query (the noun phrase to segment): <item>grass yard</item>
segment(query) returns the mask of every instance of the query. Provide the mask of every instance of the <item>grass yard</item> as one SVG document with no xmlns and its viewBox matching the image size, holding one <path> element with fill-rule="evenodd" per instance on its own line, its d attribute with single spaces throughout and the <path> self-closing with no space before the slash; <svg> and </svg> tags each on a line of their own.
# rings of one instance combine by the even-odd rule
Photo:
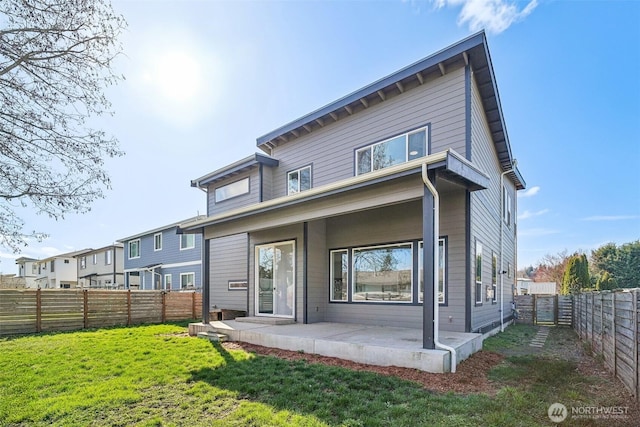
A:
<svg viewBox="0 0 640 427">
<path fill-rule="evenodd" d="M 551 354 L 513 354 L 487 374 L 495 386 L 495 394 L 462 394 L 430 392 L 420 384 L 394 377 L 297 360 L 288 360 L 249 353 L 241 349 L 230 349 L 188 336 L 184 325 L 153 325 L 0 339 L 0 426 L 42 425 L 143 426 L 283 426 L 409 426 L 427 425 L 450 426 L 525 426 L 550 425 L 546 408 L 554 402 L 606 405 L 623 404 L 624 394 L 609 394 L 609 388 L 621 387 L 603 375 L 592 375 L 579 369 L 579 362 L 555 357 Z M 485 342 L 492 351 L 513 350 L 535 335 L 535 328 L 516 326 Z M 577 425 L 593 425 L 588 421 Z"/>
</svg>

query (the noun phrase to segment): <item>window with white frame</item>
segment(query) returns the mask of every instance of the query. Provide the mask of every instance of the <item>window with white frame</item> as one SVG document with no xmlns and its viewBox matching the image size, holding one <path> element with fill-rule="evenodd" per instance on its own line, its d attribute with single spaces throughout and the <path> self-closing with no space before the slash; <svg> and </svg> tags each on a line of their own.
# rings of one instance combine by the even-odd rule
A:
<svg viewBox="0 0 640 427">
<path fill-rule="evenodd" d="M 180 250 L 191 249 L 195 247 L 195 234 L 182 234 L 180 237 Z"/>
<path fill-rule="evenodd" d="M 216 188 L 214 192 L 215 202 L 221 202 L 225 200 L 243 195 L 249 193 L 249 179 L 248 177 L 238 181 Z"/>
<path fill-rule="evenodd" d="M 506 186 L 503 186 L 503 219 L 506 225 L 509 226 L 511 225 L 512 217 L 512 200 L 511 195 Z"/>
<path fill-rule="evenodd" d="M 141 257 L 140 256 L 140 239 L 135 239 L 137 240 L 133 240 L 128 243 L 129 255 L 129 259 L 133 259 Z"/>
<path fill-rule="evenodd" d="M 248 282 L 245 280 L 231 280 L 229 281 L 228 282 L 228 290 L 247 290 L 248 288 Z"/>
<path fill-rule="evenodd" d="M 195 286 L 195 273 L 191 272 L 192 273 L 180 273 L 180 280 L 181 288 L 183 289 L 187 289 L 194 288 Z"/>
<path fill-rule="evenodd" d="M 287 173 L 287 194 L 294 194 L 303 191 L 311 189 L 311 166 L 307 166 Z"/>
<path fill-rule="evenodd" d="M 427 156 L 428 137 L 427 126 L 359 149 L 355 152 L 356 171 L 356 175 L 378 170 L 422 157 Z"/>
<path fill-rule="evenodd" d="M 154 234 L 154 251 L 157 251 L 162 250 L 162 233 L 158 233 Z"/>
<path fill-rule="evenodd" d="M 357 248 L 352 249 L 353 264 L 352 283 L 353 301 L 362 302 L 380 302 L 411 303 L 413 298 L 413 244 L 409 243 Z"/>
<path fill-rule="evenodd" d="M 105 264 L 107 265 L 111 265 L 112 263 L 112 250 L 108 250 L 106 251 L 105 252 Z"/>
<path fill-rule="evenodd" d="M 97 253 L 94 253 L 92 257 L 92 263 L 93 265 L 97 265 L 97 257 L 98 257 Z"/>
<path fill-rule="evenodd" d="M 475 250 L 475 291 L 476 295 L 475 302 L 478 304 L 482 304 L 483 300 L 482 297 L 483 293 L 482 284 L 482 243 L 476 239 Z"/>
<path fill-rule="evenodd" d="M 330 275 L 331 279 L 330 290 L 330 301 L 347 301 L 348 297 L 349 275 L 349 267 L 348 250 L 335 250 L 330 252 L 330 257 L 331 261 L 330 268 Z"/>
<path fill-rule="evenodd" d="M 165 274 L 164 277 L 164 288 L 165 290 L 169 290 L 172 289 L 172 274 Z"/>
<path fill-rule="evenodd" d="M 51 270 L 51 272 L 55 272 L 55 260 L 52 260 L 50 264 L 51 264 L 50 272 Z"/>
<path fill-rule="evenodd" d="M 84 256 L 80 258 L 80 268 L 82 269 L 86 269 L 86 257 Z"/>
<path fill-rule="evenodd" d="M 446 256 L 446 238 L 440 238 L 439 241 L 438 266 L 438 300 L 439 304 L 444 304 L 446 301 L 446 277 L 447 273 L 446 268 L 447 263 Z M 423 242 L 419 242 L 419 249 L 418 263 L 419 267 L 419 302 L 424 302 L 424 282 L 423 263 L 424 253 L 423 255 L 424 246 Z"/>
<path fill-rule="evenodd" d="M 497 256 L 495 252 L 492 252 L 492 278 L 491 293 L 490 298 L 494 304 L 495 303 L 497 302 L 497 291 L 498 269 L 498 261 Z"/>
</svg>

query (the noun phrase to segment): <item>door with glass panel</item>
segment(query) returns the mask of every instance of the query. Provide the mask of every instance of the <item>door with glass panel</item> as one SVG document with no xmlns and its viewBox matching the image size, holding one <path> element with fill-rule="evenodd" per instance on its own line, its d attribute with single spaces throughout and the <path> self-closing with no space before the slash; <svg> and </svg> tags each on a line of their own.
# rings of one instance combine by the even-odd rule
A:
<svg viewBox="0 0 640 427">
<path fill-rule="evenodd" d="M 255 254 L 256 258 L 256 315 L 294 317 L 295 287 L 295 246 L 293 241 L 288 241 L 256 246 Z"/>
</svg>

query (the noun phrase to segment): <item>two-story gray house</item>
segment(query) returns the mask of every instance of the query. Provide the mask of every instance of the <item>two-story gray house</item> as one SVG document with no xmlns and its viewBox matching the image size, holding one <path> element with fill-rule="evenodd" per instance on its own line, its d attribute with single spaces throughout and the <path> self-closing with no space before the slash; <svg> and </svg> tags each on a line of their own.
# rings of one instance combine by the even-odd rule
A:
<svg viewBox="0 0 640 427">
<path fill-rule="evenodd" d="M 184 234 L 180 235 L 176 233 L 179 224 L 183 222 L 203 220 L 204 216 L 200 216 L 160 227 L 117 240 L 124 245 L 124 285 L 126 289 L 157 290 L 189 290 L 202 289 L 202 236 L 195 234 Z"/>
<path fill-rule="evenodd" d="M 515 164 L 500 103 L 496 81 L 484 32 L 480 32 L 256 139 L 261 152 L 193 180 L 191 185 L 208 192 L 208 217 L 180 225 L 180 232 L 204 237 L 205 254 L 204 300 L 207 306 L 247 311 L 248 316 L 289 318 L 299 323 L 332 322 L 422 328 L 424 348 L 434 348 L 434 330 L 489 333 L 510 320 L 516 265 L 516 191 L 526 186 Z"/>
<path fill-rule="evenodd" d="M 77 262 L 77 268 L 78 286 L 82 288 L 117 289 L 124 289 L 123 258 L 123 246 L 121 243 L 107 246 L 89 251 L 76 256 Z"/>
</svg>

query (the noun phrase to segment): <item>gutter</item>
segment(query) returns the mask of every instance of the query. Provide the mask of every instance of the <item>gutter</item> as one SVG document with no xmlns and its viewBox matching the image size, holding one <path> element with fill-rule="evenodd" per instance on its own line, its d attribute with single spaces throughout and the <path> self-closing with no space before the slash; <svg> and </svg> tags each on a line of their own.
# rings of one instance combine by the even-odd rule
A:
<svg viewBox="0 0 640 427">
<path fill-rule="evenodd" d="M 433 270 L 434 314 L 434 343 L 436 347 L 450 352 L 451 356 L 451 373 L 456 373 L 457 355 L 456 349 L 452 347 L 439 342 L 439 301 L 438 288 L 436 284 L 438 280 L 439 250 L 439 194 L 429 179 L 427 173 L 427 168 L 428 162 L 422 163 L 422 179 L 425 185 L 434 198 L 434 240 L 433 244 L 434 262 Z"/>
</svg>

